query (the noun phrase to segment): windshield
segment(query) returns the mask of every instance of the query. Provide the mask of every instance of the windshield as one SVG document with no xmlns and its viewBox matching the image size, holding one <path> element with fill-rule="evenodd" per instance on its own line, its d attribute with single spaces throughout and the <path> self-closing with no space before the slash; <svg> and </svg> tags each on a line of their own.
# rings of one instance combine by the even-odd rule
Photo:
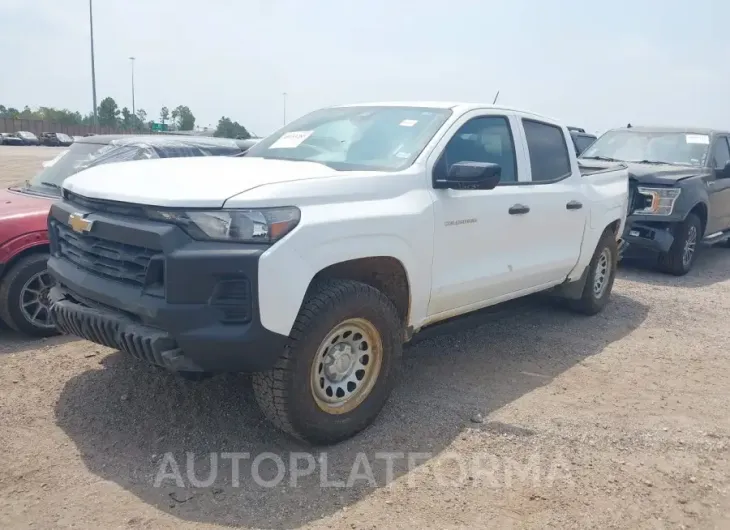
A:
<svg viewBox="0 0 730 530">
<path fill-rule="evenodd" d="M 318 110 L 302 117 L 251 147 L 245 156 L 272 159 L 319 162 L 337 170 L 376 170 L 397 171 L 410 166 L 452 113 L 450 109 L 420 107 L 354 106 Z"/>
<path fill-rule="evenodd" d="M 28 182 L 28 186 L 32 188 L 45 188 L 44 191 L 49 192 L 48 188 L 53 188 L 60 187 L 65 179 L 84 168 L 104 149 L 110 147 L 102 144 L 94 144 L 74 143 L 70 148 L 61 152 L 54 158 L 43 163 L 43 170 L 34 177 Z"/>
<path fill-rule="evenodd" d="M 35 135 L 31 133 L 27 132 L 21 132 L 23 131 L 19 132 L 16 132 L 17 136 L 24 138 L 35 138 Z"/>
<path fill-rule="evenodd" d="M 645 161 L 694 166 L 704 166 L 709 151 L 710 137 L 705 134 L 670 132 L 655 132 L 624 130 L 608 131 L 599 138 L 581 156 L 585 158 L 602 157 L 631 162 L 638 162 Z"/>
</svg>

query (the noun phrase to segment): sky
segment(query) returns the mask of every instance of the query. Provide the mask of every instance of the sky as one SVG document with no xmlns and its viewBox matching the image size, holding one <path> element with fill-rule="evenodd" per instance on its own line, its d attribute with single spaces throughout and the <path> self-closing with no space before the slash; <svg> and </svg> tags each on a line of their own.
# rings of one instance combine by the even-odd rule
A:
<svg viewBox="0 0 730 530">
<path fill-rule="evenodd" d="M 225 115 L 262 137 L 309 111 L 329 105 L 390 100 L 441 100 L 491 103 L 498 90 L 500 104 L 539 113 L 594 132 L 628 124 L 700 126 L 730 129 L 730 0 L 593 0 L 338 0 L 93 0 L 97 101 L 111 95 L 121 107 L 132 107 L 130 56 L 134 56 L 136 109 L 145 108 L 149 118 L 159 118 L 160 108 L 187 105 L 197 118 L 196 125 L 214 126 Z M 92 103 L 88 0 L 0 0 L 0 103 L 6 107 L 49 106 L 91 112 Z"/>
</svg>

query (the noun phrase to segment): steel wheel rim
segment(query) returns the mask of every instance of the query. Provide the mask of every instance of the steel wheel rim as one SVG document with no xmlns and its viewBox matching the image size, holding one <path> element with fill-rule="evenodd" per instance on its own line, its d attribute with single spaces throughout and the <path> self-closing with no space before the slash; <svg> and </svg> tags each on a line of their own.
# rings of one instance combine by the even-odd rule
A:
<svg viewBox="0 0 730 530">
<path fill-rule="evenodd" d="M 362 318 L 347 319 L 335 327 L 325 338 L 320 345 L 311 366 L 311 387 L 312 395 L 318 407 L 323 411 L 330 414 L 344 414 L 351 411 L 361 404 L 370 394 L 378 379 L 382 364 L 383 353 L 382 338 L 373 324 Z"/>
<path fill-rule="evenodd" d="M 608 285 L 611 272 L 611 257 L 610 250 L 606 248 L 601 253 L 598 259 L 594 276 L 593 290 L 595 298 L 599 299 L 603 296 Z"/>
<path fill-rule="evenodd" d="M 685 266 L 689 265 L 691 261 L 695 251 L 697 239 L 697 230 L 695 226 L 690 226 L 684 246 L 683 252 L 683 256 L 682 261 Z"/>
<path fill-rule="evenodd" d="M 42 271 L 32 276 L 26 282 L 21 289 L 20 296 L 20 309 L 23 316 L 29 323 L 40 328 L 49 329 L 54 327 L 50 311 L 48 295 L 53 282 L 47 271 Z"/>
</svg>

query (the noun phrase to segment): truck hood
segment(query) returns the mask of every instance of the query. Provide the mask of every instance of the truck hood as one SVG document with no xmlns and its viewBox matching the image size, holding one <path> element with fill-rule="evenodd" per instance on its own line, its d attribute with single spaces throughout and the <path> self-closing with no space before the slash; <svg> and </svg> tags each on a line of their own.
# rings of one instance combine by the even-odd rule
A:
<svg viewBox="0 0 730 530">
<path fill-rule="evenodd" d="M 152 159 L 96 166 L 82 171 L 66 179 L 63 186 L 66 190 L 88 198 L 165 207 L 198 207 L 221 208 L 230 197 L 266 184 L 330 177 L 343 174 L 320 163 L 265 159 L 256 157 L 189 157 L 184 158 Z"/>
<path fill-rule="evenodd" d="M 47 216 L 51 202 L 56 199 L 36 196 L 14 191 L 7 189 L 0 189 L 0 221 L 35 215 Z"/>
<path fill-rule="evenodd" d="M 709 170 L 704 168 L 696 167 L 669 165 L 648 164 L 632 163 L 625 163 L 628 167 L 629 177 L 634 180 L 639 184 L 645 184 L 674 185 L 679 181 L 690 177 L 705 176 L 709 174 Z"/>
</svg>

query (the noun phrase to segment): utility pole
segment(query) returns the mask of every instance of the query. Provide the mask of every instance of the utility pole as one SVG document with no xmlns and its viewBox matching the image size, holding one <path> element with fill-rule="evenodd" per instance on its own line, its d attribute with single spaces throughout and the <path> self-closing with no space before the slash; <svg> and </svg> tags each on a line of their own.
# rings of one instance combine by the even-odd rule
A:
<svg viewBox="0 0 730 530">
<path fill-rule="evenodd" d="M 134 75 L 134 71 L 135 57 L 129 57 L 129 58 L 131 62 L 131 71 L 132 93 L 132 115 L 136 117 L 135 102 L 135 92 Z"/>
<path fill-rule="evenodd" d="M 98 127 L 97 104 L 96 86 L 95 77 L 95 70 L 94 47 L 93 20 L 92 0 L 89 0 L 90 37 L 91 59 L 92 88 L 93 104 L 93 126 Z"/>
<path fill-rule="evenodd" d="M 287 92 L 283 92 L 282 94 L 283 96 L 283 113 L 284 125 L 286 125 L 287 121 L 286 111 L 287 112 L 286 106 Z"/>
</svg>

